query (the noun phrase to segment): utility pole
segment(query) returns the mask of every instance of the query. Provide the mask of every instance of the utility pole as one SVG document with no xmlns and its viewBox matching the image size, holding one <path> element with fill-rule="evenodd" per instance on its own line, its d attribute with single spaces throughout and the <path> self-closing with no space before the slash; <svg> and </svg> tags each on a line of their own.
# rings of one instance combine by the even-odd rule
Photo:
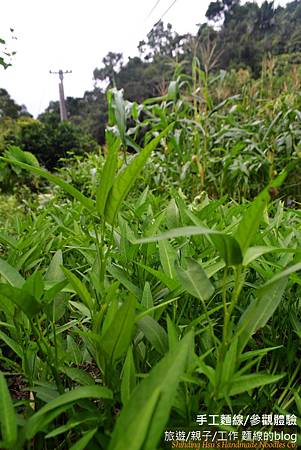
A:
<svg viewBox="0 0 301 450">
<path fill-rule="evenodd" d="M 59 91 L 60 111 L 60 115 L 61 121 L 67 120 L 67 113 L 65 100 L 64 93 L 64 86 L 63 84 L 64 74 L 68 74 L 73 72 L 70 70 L 65 71 L 59 70 L 58 72 L 54 72 L 50 70 L 49 73 L 59 75 L 60 82 L 59 83 Z"/>
</svg>

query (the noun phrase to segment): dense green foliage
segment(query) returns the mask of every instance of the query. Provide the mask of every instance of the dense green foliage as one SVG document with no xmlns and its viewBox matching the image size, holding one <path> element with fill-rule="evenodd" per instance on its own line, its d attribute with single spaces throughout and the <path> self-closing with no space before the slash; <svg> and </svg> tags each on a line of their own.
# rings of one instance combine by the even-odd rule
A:
<svg viewBox="0 0 301 450">
<path fill-rule="evenodd" d="M 0 123 L 0 152 L 3 152 L 10 145 L 19 146 L 22 150 L 30 152 L 35 155 L 42 164 L 49 169 L 60 166 L 60 158 L 66 158 L 70 152 L 78 155 L 97 150 L 98 146 L 96 142 L 90 135 L 83 132 L 81 128 L 70 122 L 60 122 L 54 117 L 43 122 L 29 118 L 22 117 L 16 120 L 8 118 L 3 119 Z"/>
<path fill-rule="evenodd" d="M 128 100 L 140 103 L 148 98 L 165 95 L 169 84 L 180 64 L 182 73 L 190 76 L 193 57 L 198 57 L 202 70 L 216 74 L 221 70 L 246 69 L 252 78 L 258 78 L 261 72 L 263 59 L 273 56 L 280 56 L 280 60 L 288 59 L 290 65 L 300 64 L 301 38 L 301 0 L 292 1 L 284 7 L 275 7 L 272 1 L 264 1 L 260 7 L 256 2 L 247 2 L 243 4 L 238 0 L 219 1 L 211 2 L 206 15 L 208 21 L 201 24 L 195 36 L 190 34 L 181 35 L 173 30 L 171 24 L 164 25 L 160 20 L 147 35 L 146 39 L 140 42 L 138 46 L 139 56 L 131 57 L 124 63 L 122 53 L 109 52 L 102 60 L 102 64 L 92 72 L 95 80 L 100 85 L 91 91 L 87 91 L 82 98 L 67 98 L 67 109 L 70 120 L 94 137 L 98 142 L 103 144 L 105 140 L 105 124 L 107 120 L 107 107 L 104 84 L 109 88 L 114 87 L 124 90 L 125 96 Z M 51 102 L 46 111 L 46 115 L 50 113 L 59 117 L 59 102 Z M 39 118 L 44 121 L 45 112 Z M 278 75 L 276 68 L 273 75 Z"/>
<path fill-rule="evenodd" d="M 20 106 L 13 100 L 5 89 L 0 89 L 0 118 L 5 118 L 9 117 L 10 118 L 15 119 L 21 116 L 30 116 L 26 109 L 25 105 Z"/>
<path fill-rule="evenodd" d="M 70 121 L 81 129 L 85 133 L 89 134 L 98 142 L 104 144 L 105 129 L 107 121 L 107 103 L 105 94 L 100 88 L 96 88 L 92 91 L 87 91 L 82 98 L 66 97 L 66 108 L 68 112 L 68 117 Z M 41 122 L 46 124 L 50 122 L 55 123 L 59 122 L 59 102 L 54 101 L 49 104 L 44 113 L 40 114 L 38 118 Z"/>
<path fill-rule="evenodd" d="M 223 67 L 239 67 L 243 66 L 252 68 L 253 73 L 258 74 L 260 70 L 262 58 L 269 53 L 275 55 L 298 52 L 301 50 L 301 4 L 299 0 L 293 1 L 289 3 L 284 7 L 279 6 L 275 7 L 273 1 L 264 1 L 260 6 L 254 2 L 247 2 L 243 4 L 236 0 L 226 1 L 218 1 L 211 2 L 207 12 L 207 18 L 213 21 L 223 20 L 223 26 L 215 36 L 217 41 L 217 49 L 222 50 L 219 65 Z M 206 25 L 200 28 L 199 38 L 202 39 L 205 33 L 212 32 Z"/>
<path fill-rule="evenodd" d="M 219 37 L 213 47 L 208 43 L 188 59 L 176 47 L 189 41 L 160 24 L 140 46 L 144 59 L 132 60 L 123 68 L 121 55 L 109 54 L 97 76 L 108 81 L 107 112 L 95 108 L 94 99 L 104 99 L 104 93 L 98 89 L 81 99 L 67 99 L 75 122 L 59 122 L 54 102 L 38 121 L 24 116 L 14 103 L 8 102 L 13 112 L 0 119 L 0 182 L 5 194 L 0 196 L 0 448 L 11 450 L 81 449 L 98 450 L 161 450 L 172 447 L 171 432 L 185 440 L 194 432 L 206 432 L 209 424 L 197 422 L 197 415 L 248 417 L 252 414 L 290 416 L 296 424 L 243 426 L 239 421 L 231 425 L 219 424 L 211 427 L 211 432 L 280 431 L 290 432 L 292 443 L 300 447 L 301 383 L 300 341 L 301 337 L 301 190 L 301 71 L 296 59 L 300 53 L 264 57 L 259 78 L 253 77 L 257 67 L 247 69 L 243 60 L 240 69 L 219 70 L 213 54 L 219 50 Z M 261 8 L 249 3 L 241 6 L 238 1 L 225 0 L 210 3 L 208 19 L 222 18 L 225 22 L 218 33 L 225 33 L 230 20 L 241 15 L 242 11 L 261 12 L 262 28 L 275 31 L 265 21 L 297 13 L 299 1 L 275 12 L 266 1 Z M 136 68 L 153 71 L 177 57 L 161 91 L 136 93 L 128 99 L 118 82 L 132 63 L 134 81 Z M 108 123 L 102 130 L 104 145 L 100 149 L 90 136 L 79 131 L 95 127 L 100 114 Z M 264 46 L 260 32 L 257 45 Z"/>
<path fill-rule="evenodd" d="M 104 156 L 95 154 L 75 158 L 56 174 L 42 170 L 31 156 L 11 146 L 2 161 L 18 173 L 26 171 L 51 183 L 48 192 L 27 196 L 16 215 L 3 221 L 1 233 L 0 286 L 0 405 L 6 416 L 0 415 L 2 449 L 34 448 L 135 450 L 167 448 L 171 442 L 164 442 L 165 430 L 203 430 L 207 428 L 196 424 L 197 414 L 279 414 L 295 414 L 300 405 L 300 269 L 301 217 L 298 208 L 300 194 L 295 185 L 300 179 L 300 99 L 297 86 L 289 93 L 267 71 L 257 83 L 246 78 L 246 71 L 221 75 L 211 82 L 194 59 L 190 81 L 183 74 L 170 84 L 167 95 L 140 105 L 125 101 L 121 91 L 114 89 L 108 92 L 109 115 Z M 238 83 L 242 83 L 241 94 L 224 98 Z M 254 201 L 248 203 L 245 198 L 257 195 Z"/>
</svg>

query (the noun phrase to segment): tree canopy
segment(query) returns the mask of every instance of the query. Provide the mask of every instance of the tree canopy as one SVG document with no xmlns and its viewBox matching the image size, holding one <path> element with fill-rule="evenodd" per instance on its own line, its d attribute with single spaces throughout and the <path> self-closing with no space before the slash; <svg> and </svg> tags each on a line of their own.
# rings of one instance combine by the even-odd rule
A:
<svg viewBox="0 0 301 450">
<path fill-rule="evenodd" d="M 168 85 L 178 67 L 186 75 L 191 75 L 191 63 L 194 56 L 199 59 L 201 67 L 207 71 L 213 71 L 237 69 L 247 69 L 254 78 L 259 77 L 264 59 L 267 55 L 278 56 L 290 54 L 290 61 L 298 60 L 301 47 L 301 0 L 295 0 L 289 3 L 285 7 L 275 6 L 273 1 L 265 0 L 260 6 L 256 3 L 249 1 L 243 4 L 240 0 L 216 0 L 209 4 L 206 14 L 206 21 L 200 24 L 195 36 L 189 34 L 181 35 L 174 31 L 171 24 L 164 25 L 162 21 L 157 22 L 144 39 L 138 43 L 138 55 L 125 61 L 121 52 L 109 52 L 101 61 L 100 65 L 93 70 L 95 85 L 91 91 L 86 91 L 81 98 L 67 97 L 66 102 L 69 121 L 80 127 L 83 132 L 90 134 L 98 143 L 103 143 L 107 116 L 106 90 L 113 86 L 124 90 L 125 97 L 130 101 L 142 102 L 147 98 L 160 96 L 167 93 Z M 15 119 L 23 115 L 28 114 L 25 107 L 16 104 L 5 90 L 0 89 L 0 118 L 10 117 Z M 59 103 L 53 100 L 39 118 L 40 122 L 46 126 L 59 126 Z M 5 41 L 0 40 L 0 45 Z"/>
</svg>

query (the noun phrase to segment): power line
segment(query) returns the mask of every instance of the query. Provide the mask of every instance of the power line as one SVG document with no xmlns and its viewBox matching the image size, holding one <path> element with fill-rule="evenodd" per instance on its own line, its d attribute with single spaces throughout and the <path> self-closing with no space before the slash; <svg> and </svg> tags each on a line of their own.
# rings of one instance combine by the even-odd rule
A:
<svg viewBox="0 0 301 450">
<path fill-rule="evenodd" d="M 173 0 L 173 1 L 169 7 L 167 9 L 162 15 L 160 19 L 157 21 L 159 22 L 163 19 L 166 14 L 167 14 L 177 1 L 178 0 Z"/>
<path fill-rule="evenodd" d="M 147 19 L 148 19 L 157 7 L 161 0 L 157 0 L 156 2 L 148 14 L 146 18 Z"/>
</svg>

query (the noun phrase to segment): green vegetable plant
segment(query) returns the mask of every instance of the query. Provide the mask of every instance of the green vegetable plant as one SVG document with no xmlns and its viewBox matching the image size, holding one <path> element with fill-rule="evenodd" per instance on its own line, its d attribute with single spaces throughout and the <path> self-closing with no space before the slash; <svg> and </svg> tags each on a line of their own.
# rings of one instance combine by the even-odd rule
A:
<svg viewBox="0 0 301 450">
<path fill-rule="evenodd" d="M 117 449 L 150 450 L 165 448 L 164 431 L 172 429 L 196 429 L 196 414 L 247 414 L 252 410 L 259 414 L 270 412 L 288 414 L 300 409 L 300 377 L 299 348 L 301 332 L 300 320 L 301 217 L 298 209 L 288 208 L 274 195 L 286 189 L 288 179 L 297 167 L 281 170 L 286 164 L 275 156 L 273 164 L 278 174 L 270 173 L 258 181 L 258 195 L 248 202 L 244 185 L 228 184 L 231 163 L 241 155 L 246 158 L 255 140 L 257 127 L 266 134 L 265 146 L 274 146 L 275 130 L 260 123 L 248 127 L 226 109 L 246 100 L 234 98 L 215 106 L 213 95 L 203 112 L 203 98 L 198 99 L 197 118 L 190 97 L 180 93 L 190 85 L 187 78 L 179 76 L 162 98 L 146 102 L 141 108 L 124 100 L 121 92 L 114 90 L 109 93 L 109 124 L 106 134 L 105 156 L 90 156 L 56 174 L 43 169 L 19 150 L 8 151 L 1 161 L 17 171 L 26 171 L 56 186 L 46 205 L 27 204 L 28 215 L 17 216 L 0 230 L 0 447 L 6 449 Z M 206 175 L 201 185 L 194 154 L 201 162 L 205 123 L 206 127 Z M 207 73 L 204 80 L 200 67 L 195 67 L 198 79 L 208 91 L 213 88 Z M 88 183 L 82 190 L 71 182 L 78 174 Z M 249 151 L 242 147 L 241 137 L 250 136 Z M 288 123 L 295 124 L 295 114 L 288 114 Z M 128 120 L 135 120 L 135 127 L 128 128 Z M 148 118 L 139 116 L 143 109 Z M 218 131 L 221 122 L 227 127 Z M 247 181 L 254 180 L 250 171 Z"/>
</svg>

